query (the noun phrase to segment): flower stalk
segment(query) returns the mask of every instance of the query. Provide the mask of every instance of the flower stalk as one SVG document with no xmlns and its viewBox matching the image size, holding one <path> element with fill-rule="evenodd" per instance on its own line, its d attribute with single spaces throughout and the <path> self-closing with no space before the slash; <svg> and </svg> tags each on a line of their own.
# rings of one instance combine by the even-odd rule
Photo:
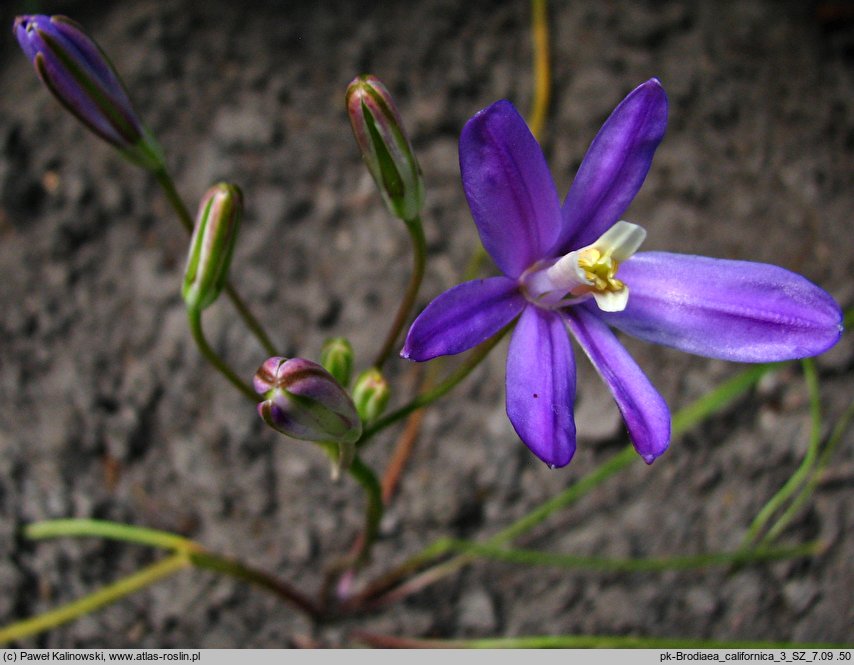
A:
<svg viewBox="0 0 854 665">
<path fill-rule="evenodd" d="M 426 241 L 420 218 L 404 222 L 411 238 L 413 267 L 411 276 L 405 292 L 382 346 L 375 356 L 373 363 L 374 368 L 380 369 L 392 353 L 411 312 L 417 298 L 423 279 L 426 263 Z"/>
<path fill-rule="evenodd" d="M 240 378 L 222 359 L 213 349 L 208 342 L 204 333 L 202 323 L 202 312 L 198 309 L 190 308 L 187 310 L 189 327 L 193 338 L 199 350 L 208 362 L 216 368 L 236 389 L 254 404 L 258 402 L 257 396 L 251 387 Z"/>
</svg>

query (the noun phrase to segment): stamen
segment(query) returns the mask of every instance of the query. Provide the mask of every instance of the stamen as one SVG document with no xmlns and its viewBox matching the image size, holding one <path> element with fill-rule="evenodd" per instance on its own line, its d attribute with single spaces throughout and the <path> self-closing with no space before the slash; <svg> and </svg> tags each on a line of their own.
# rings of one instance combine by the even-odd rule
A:
<svg viewBox="0 0 854 665">
<path fill-rule="evenodd" d="M 549 265 L 542 262 L 534 266 L 521 277 L 523 291 L 531 302 L 545 308 L 557 308 L 592 296 L 603 311 L 615 312 L 625 309 L 628 299 L 628 287 L 616 277 L 620 263 L 629 258 L 636 252 L 646 235 L 645 229 L 621 220 L 603 234 L 598 240 L 586 247 L 570 252 Z"/>
</svg>

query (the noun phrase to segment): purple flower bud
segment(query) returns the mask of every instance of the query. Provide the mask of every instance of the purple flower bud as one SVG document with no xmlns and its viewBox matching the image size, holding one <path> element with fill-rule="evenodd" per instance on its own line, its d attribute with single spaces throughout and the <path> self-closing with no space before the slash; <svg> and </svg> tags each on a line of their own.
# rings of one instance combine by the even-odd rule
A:
<svg viewBox="0 0 854 665">
<path fill-rule="evenodd" d="M 365 162 L 392 214 L 406 221 L 416 220 L 423 204 L 424 192 L 421 170 L 405 132 L 399 113 L 387 88 L 375 76 L 365 75 L 352 80 L 346 92 L 346 104 L 353 131 Z"/>
<path fill-rule="evenodd" d="M 361 422 L 351 398 L 335 379 L 319 364 L 300 358 L 272 357 L 265 361 L 258 370 L 254 378 L 255 391 L 265 399 L 258 406 L 258 413 L 265 422 L 276 430 L 297 439 L 325 442 L 354 443 L 361 434 Z"/>
<path fill-rule="evenodd" d="M 182 287 L 182 295 L 188 307 L 201 311 L 217 299 L 226 281 L 242 215 L 243 200 L 241 191 L 235 184 L 219 183 L 208 190 L 201 201 L 192 237 L 186 270 Z"/>
<path fill-rule="evenodd" d="M 14 25 L 14 33 L 24 53 L 33 63 L 40 78 L 54 96 L 91 131 L 118 149 L 131 161 L 146 168 L 155 169 L 162 165 L 162 156 L 159 148 L 143 127 L 131 104 L 122 82 L 106 55 L 75 21 L 63 16 L 29 15 L 16 17 Z"/>
</svg>

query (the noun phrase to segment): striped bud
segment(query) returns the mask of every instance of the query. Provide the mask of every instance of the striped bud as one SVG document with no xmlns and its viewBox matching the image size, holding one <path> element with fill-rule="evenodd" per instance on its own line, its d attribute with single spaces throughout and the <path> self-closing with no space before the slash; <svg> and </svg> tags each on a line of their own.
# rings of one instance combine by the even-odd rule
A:
<svg viewBox="0 0 854 665">
<path fill-rule="evenodd" d="M 59 102 L 92 132 L 118 149 L 129 160 L 152 171 L 163 167 L 163 156 L 155 141 L 144 128 L 131 104 L 124 86 L 106 55 L 75 21 L 63 16 L 28 15 L 16 17 L 13 31 L 25 55 L 30 59 L 42 81 Z"/>
<path fill-rule="evenodd" d="M 373 75 L 363 75 L 353 80 L 348 87 L 346 94 L 346 105 L 352 128 L 364 160 L 383 197 L 388 208 L 394 215 L 406 221 L 414 220 L 419 214 L 424 200 L 424 189 L 421 170 L 405 132 L 399 113 L 387 88 Z"/>
<path fill-rule="evenodd" d="M 192 237 L 182 288 L 182 295 L 189 309 L 203 310 L 217 299 L 226 281 L 241 219 L 243 203 L 241 190 L 235 185 L 219 183 L 208 190 L 201 201 Z"/>
<path fill-rule="evenodd" d="M 264 400 L 258 406 L 258 413 L 267 424 L 278 431 L 297 439 L 323 442 L 354 443 L 361 434 L 361 423 L 351 398 L 331 374 L 318 364 L 302 358 L 292 358 L 272 357 L 263 363 L 254 377 L 254 389 Z"/>
</svg>

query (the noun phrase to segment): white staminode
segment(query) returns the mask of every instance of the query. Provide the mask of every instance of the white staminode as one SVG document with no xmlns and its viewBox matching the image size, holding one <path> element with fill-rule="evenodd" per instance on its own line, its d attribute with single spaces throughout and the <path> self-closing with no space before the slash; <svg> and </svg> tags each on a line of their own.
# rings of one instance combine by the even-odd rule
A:
<svg viewBox="0 0 854 665">
<path fill-rule="evenodd" d="M 571 296 L 579 297 L 590 293 L 601 310 L 609 312 L 622 311 L 627 305 L 629 288 L 615 277 L 619 264 L 632 256 L 639 248 L 645 239 L 646 231 L 640 226 L 623 221 L 619 221 L 591 245 L 568 253 L 545 271 L 546 280 L 551 284 L 553 291 L 560 291 Z"/>
</svg>

